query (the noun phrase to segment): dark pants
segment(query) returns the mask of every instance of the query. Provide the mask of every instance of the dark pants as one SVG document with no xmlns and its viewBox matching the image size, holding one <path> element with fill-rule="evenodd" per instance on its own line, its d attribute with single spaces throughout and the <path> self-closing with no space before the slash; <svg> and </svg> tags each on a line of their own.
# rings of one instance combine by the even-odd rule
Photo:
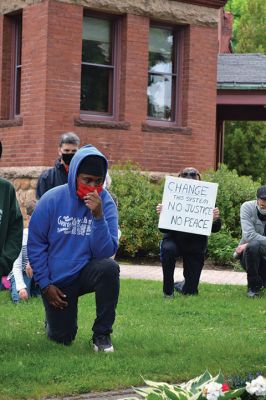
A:
<svg viewBox="0 0 266 400">
<path fill-rule="evenodd" d="M 67 307 L 63 309 L 57 309 L 50 305 L 43 295 L 43 301 L 46 313 L 46 330 L 47 334 L 50 339 L 60 343 L 69 344 L 74 340 L 78 329 L 77 321 L 78 305 L 78 297 L 88 293 L 95 292 L 96 304 L 96 317 L 92 329 L 95 335 L 108 334 L 112 333 L 112 328 L 115 318 L 115 311 L 118 300 L 119 292 L 119 266 L 112 258 L 100 260 L 93 260 L 84 267 L 79 276 L 72 284 L 66 287 L 57 286 L 66 294 L 66 299 L 68 303 Z"/>
<path fill-rule="evenodd" d="M 178 242 L 171 238 L 164 238 L 161 244 L 161 257 L 163 273 L 163 292 L 167 295 L 171 295 L 174 290 L 174 273 L 176 261 L 177 257 L 183 257 L 183 275 L 185 279 L 185 282 L 182 290 L 184 294 L 196 294 L 198 291 L 198 286 L 202 269 L 204 265 L 204 253 L 199 252 L 191 253 L 181 248 Z"/>
<path fill-rule="evenodd" d="M 258 241 L 251 241 L 243 252 L 240 257 L 240 261 L 242 266 L 247 272 L 247 276 L 248 288 L 254 291 L 258 291 L 262 286 L 266 286 L 266 259 L 261 255 L 260 245 Z"/>
</svg>

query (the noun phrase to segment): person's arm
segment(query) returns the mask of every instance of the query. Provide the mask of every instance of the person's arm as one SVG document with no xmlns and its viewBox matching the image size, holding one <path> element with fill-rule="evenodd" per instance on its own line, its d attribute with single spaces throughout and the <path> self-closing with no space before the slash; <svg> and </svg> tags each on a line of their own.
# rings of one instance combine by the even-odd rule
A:
<svg viewBox="0 0 266 400">
<path fill-rule="evenodd" d="M 14 187 L 12 186 L 10 189 L 10 207 L 8 211 L 8 225 L 6 237 L 5 241 L 0 258 L 0 276 L 8 275 L 12 268 L 14 262 L 17 258 L 21 250 L 22 245 L 23 225 L 23 218 L 17 201 Z"/>
<path fill-rule="evenodd" d="M 56 286 L 51 283 L 49 275 L 48 262 L 48 250 L 49 244 L 48 235 L 50 227 L 50 218 L 48 206 L 46 200 L 41 199 L 38 203 L 30 220 L 28 242 L 27 248 L 29 261 L 33 271 L 34 280 L 40 287 L 42 294 L 53 307 L 61 309 L 67 306 L 68 304 L 65 300 L 65 294 Z"/>
<path fill-rule="evenodd" d="M 222 222 L 221 221 L 219 208 L 217 207 L 216 206 L 213 210 L 213 218 L 212 229 L 212 233 L 215 233 L 220 231 Z"/>
<path fill-rule="evenodd" d="M 23 233 L 23 237 L 22 248 L 18 258 L 15 261 L 13 265 L 13 273 L 15 281 L 17 291 L 20 292 L 20 290 L 25 289 L 27 287 L 24 281 L 23 276 L 23 265 L 25 265 L 25 257 L 27 250 L 26 248 L 27 244 L 28 234 L 28 230 L 24 229 Z"/>
<path fill-rule="evenodd" d="M 29 229 L 27 249 L 28 256 L 31 267 L 32 267 L 35 281 L 38 283 L 41 289 L 47 286 L 51 283 L 49 278 L 48 263 L 48 233 L 50 224 L 49 219 L 49 214 L 45 201 L 44 203 L 42 198 L 37 204 L 33 214 L 32 214 L 29 225 Z"/>
<path fill-rule="evenodd" d="M 97 215 L 93 218 L 90 245 L 93 257 L 98 259 L 111 257 L 115 254 L 118 248 L 118 215 L 117 208 L 109 193 L 105 191 L 102 207 L 102 212 L 97 217 Z"/>
<path fill-rule="evenodd" d="M 266 236 L 264 236 L 257 232 L 256 229 L 254 221 L 253 222 L 254 216 L 254 212 L 252 209 L 252 204 L 248 202 L 243 204 L 240 209 L 240 217 L 242 232 L 242 237 L 245 242 L 249 242 L 253 240 L 257 240 L 259 242 L 264 246 L 266 246 Z"/>
<path fill-rule="evenodd" d="M 28 296 L 27 287 L 23 278 L 23 249 L 15 262 L 13 266 L 13 271 L 15 282 L 16 289 L 18 293 L 21 300 L 28 300 L 29 294 Z"/>
<path fill-rule="evenodd" d="M 22 263 L 22 249 L 21 251 L 18 258 L 15 261 L 13 265 L 13 271 L 16 287 L 17 291 L 27 287 L 26 286 L 23 278 Z"/>
<path fill-rule="evenodd" d="M 162 206 L 163 207 L 161 203 L 158 203 L 156 207 L 156 211 L 158 215 L 159 216 L 162 210 Z M 162 233 L 167 234 L 171 234 L 171 232 L 174 232 L 167 229 L 159 228 L 159 231 Z"/>
<path fill-rule="evenodd" d="M 45 175 L 46 171 L 45 171 L 39 176 L 36 188 L 36 198 L 39 199 L 40 199 L 43 194 L 47 191 L 46 184 L 46 180 Z"/>
</svg>

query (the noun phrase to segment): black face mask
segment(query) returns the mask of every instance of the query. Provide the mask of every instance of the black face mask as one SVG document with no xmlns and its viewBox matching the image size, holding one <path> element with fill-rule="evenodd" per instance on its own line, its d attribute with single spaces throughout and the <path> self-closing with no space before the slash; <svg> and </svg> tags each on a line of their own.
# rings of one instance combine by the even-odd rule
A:
<svg viewBox="0 0 266 400">
<path fill-rule="evenodd" d="M 258 218 L 262 221 L 266 221 L 266 215 L 260 213 L 260 212 L 257 208 L 257 214 Z"/>
<path fill-rule="evenodd" d="M 74 155 L 74 153 L 62 153 L 62 156 L 61 157 L 65 164 L 68 165 L 69 165 Z"/>
</svg>

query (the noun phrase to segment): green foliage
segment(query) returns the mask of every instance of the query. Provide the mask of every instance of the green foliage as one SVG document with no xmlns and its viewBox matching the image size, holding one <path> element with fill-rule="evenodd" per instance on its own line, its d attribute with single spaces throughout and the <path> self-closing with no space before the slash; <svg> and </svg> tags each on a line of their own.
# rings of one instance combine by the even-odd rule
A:
<svg viewBox="0 0 266 400">
<path fill-rule="evenodd" d="M 250 0 L 243 3 L 241 10 L 241 19 L 240 17 L 237 33 L 237 44 L 236 51 L 240 53 L 259 53 L 266 54 L 266 37 L 265 32 L 266 10 L 266 2 L 262 0 Z"/>
<path fill-rule="evenodd" d="M 158 216 L 156 212 L 156 205 L 161 202 L 163 190 L 163 182 L 156 184 L 151 182 L 148 175 L 142 174 L 140 168 L 132 164 L 128 163 L 124 165 L 118 165 L 112 168 L 111 172 L 112 180 L 112 184 L 111 191 L 118 197 L 118 203 L 120 227 L 122 234 L 120 239 L 118 255 L 129 256 L 139 256 L 158 255 L 159 251 L 159 242 L 161 238 L 161 234 L 157 228 L 158 224 Z"/>
<path fill-rule="evenodd" d="M 241 175 L 250 175 L 253 179 L 258 180 L 261 178 L 262 182 L 266 182 L 266 172 L 265 168 L 266 162 L 266 154 L 265 150 L 266 142 L 266 122 L 226 122 L 225 127 L 225 144 L 224 163 L 231 169 L 235 169 Z"/>
<path fill-rule="evenodd" d="M 227 228 L 223 226 L 220 232 L 211 235 L 208 242 L 208 254 L 211 259 L 215 264 L 224 265 L 233 265 L 237 262 L 233 258 L 233 254 L 239 242 L 238 238 L 233 238 Z"/>
<path fill-rule="evenodd" d="M 233 14 L 234 18 L 233 31 L 233 40 L 235 51 L 238 53 L 259 53 L 266 54 L 266 48 L 265 22 L 266 18 L 266 2 L 263 0 L 228 0 L 225 9 Z"/>
<path fill-rule="evenodd" d="M 239 22 L 241 18 L 243 6 L 247 3 L 248 0 L 228 0 L 225 7 L 225 11 L 231 12 L 232 13 L 234 18 L 233 23 L 233 37 L 232 39 L 233 43 L 233 47 L 235 50 L 237 43 L 237 37 Z"/>
<path fill-rule="evenodd" d="M 226 400 L 235 399 L 241 399 L 243 394 L 246 393 L 245 383 L 242 388 L 234 389 L 230 389 L 221 373 L 214 377 L 206 370 L 203 374 L 185 383 L 178 385 L 173 385 L 163 382 L 157 382 L 144 380 L 147 387 L 139 389 L 135 389 L 136 393 L 143 398 L 150 400 L 198 400 L 211 399 L 215 400 L 222 399 Z M 127 400 L 137 400 L 138 398 L 134 397 Z M 224 384 L 226 387 L 222 388 Z"/>
<path fill-rule="evenodd" d="M 238 238 L 241 236 L 240 217 L 239 218 L 241 204 L 246 201 L 251 200 L 256 198 L 256 189 L 260 186 L 260 182 L 254 182 L 249 176 L 238 176 L 236 170 L 229 170 L 227 166 L 222 164 L 217 171 L 206 171 L 203 175 L 203 179 L 210 182 L 215 182 L 219 184 L 218 191 L 217 201 L 216 203 L 219 208 L 225 230 L 220 233 L 221 237 L 227 230 L 234 238 Z"/>
<path fill-rule="evenodd" d="M 118 257 L 146 257 L 157 256 L 159 259 L 159 245 L 162 235 L 158 229 L 158 216 L 156 212 L 156 206 L 162 199 L 164 180 L 155 183 L 151 181 L 147 174 L 143 174 L 138 166 L 129 163 L 127 164 L 114 166 L 111 171 L 112 181 L 111 192 L 115 194 L 118 200 L 120 226 L 122 234 L 119 246 Z M 210 182 L 215 182 L 219 184 L 217 200 L 217 206 L 219 207 L 222 220 L 222 231 L 212 234 L 209 239 L 208 256 L 214 263 L 234 265 L 235 261 L 232 257 L 235 248 L 241 236 L 240 217 L 240 206 L 244 202 L 255 198 L 257 189 L 261 182 L 253 182 L 251 178 L 246 176 L 239 177 L 235 170 L 230 171 L 225 165 L 221 165 L 217 171 L 211 170 L 203 173 L 203 179 Z"/>
<path fill-rule="evenodd" d="M 266 161 L 265 147 L 266 141 L 266 122 L 226 122 L 225 127 L 225 142 L 224 146 L 225 152 L 224 162 L 228 165 L 230 169 L 236 169 L 240 175 L 251 175 L 255 180 L 261 177 L 262 181 L 266 181 L 265 165 Z M 234 16 L 233 37 L 234 48 L 237 53 L 259 53 L 266 54 L 266 37 L 265 33 L 266 9 L 266 1 L 262 0 L 229 0 L 226 6 L 226 10 L 232 12 Z"/>
<path fill-rule="evenodd" d="M 1 345 L 0 360 L 1 365 L 0 400 L 8 400 L 65 398 L 83 393 L 105 391 L 139 386 L 143 384 L 142 375 L 154 381 L 185 382 L 198 375 L 206 368 L 214 375 L 221 369 L 228 376 L 238 375 L 243 377 L 250 373 L 254 374 L 259 370 L 261 375 L 266 373 L 265 356 L 265 325 L 266 291 L 259 300 L 250 300 L 246 295 L 246 287 L 236 285 L 214 285 L 200 284 L 200 296 L 184 296 L 177 294 L 171 302 L 163 300 L 161 282 L 139 280 L 121 279 L 121 288 L 112 338 L 115 352 L 108 354 L 94 353 L 89 342 L 92 335 L 91 327 L 95 318 L 95 294 L 84 295 L 79 299 L 78 334 L 72 346 L 59 345 L 46 338 L 44 330 L 44 310 L 41 298 L 33 298 L 24 304 L 11 304 L 10 295 L 7 291 L 0 291 L 0 341 Z"/>
</svg>

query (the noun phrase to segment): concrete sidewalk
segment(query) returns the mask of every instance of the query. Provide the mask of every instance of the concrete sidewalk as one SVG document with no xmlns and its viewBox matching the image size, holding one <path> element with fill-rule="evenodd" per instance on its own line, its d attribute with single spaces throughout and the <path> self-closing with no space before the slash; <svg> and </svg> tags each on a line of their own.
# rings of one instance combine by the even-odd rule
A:
<svg viewBox="0 0 266 400">
<path fill-rule="evenodd" d="M 209 269 L 205 268 L 202 272 L 200 281 L 202 282 L 214 284 L 224 284 L 247 285 L 247 274 L 244 272 L 238 272 L 229 270 L 225 270 Z M 161 266 L 145 265 L 133 265 L 129 264 L 119 263 L 120 267 L 120 275 L 122 279 L 138 279 L 153 280 L 162 281 L 162 270 Z M 183 281 L 183 270 L 181 267 L 177 266 L 175 270 L 175 274 L 174 277 L 175 281 Z"/>
</svg>

